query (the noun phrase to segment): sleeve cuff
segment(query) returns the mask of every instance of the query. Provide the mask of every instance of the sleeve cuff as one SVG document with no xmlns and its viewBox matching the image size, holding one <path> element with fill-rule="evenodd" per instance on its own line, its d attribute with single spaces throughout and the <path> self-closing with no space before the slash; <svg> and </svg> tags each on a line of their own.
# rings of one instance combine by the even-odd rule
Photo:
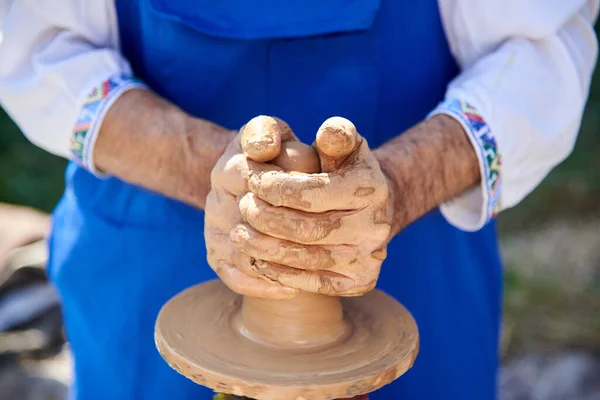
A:
<svg viewBox="0 0 600 400">
<path fill-rule="evenodd" d="M 482 178 L 479 186 L 469 190 L 441 205 L 440 210 L 445 219 L 452 225 L 464 231 L 477 231 L 498 214 L 501 208 L 502 173 L 501 175 L 502 158 L 499 152 L 496 140 L 493 133 L 480 113 L 469 103 L 456 99 L 450 99 L 443 102 L 430 113 L 428 118 L 440 114 L 444 114 L 454 118 L 462 125 L 477 155 L 480 170 L 480 174 Z"/>
<path fill-rule="evenodd" d="M 70 151 L 74 161 L 98 177 L 103 178 L 108 177 L 96 168 L 94 162 L 94 149 L 98 133 L 103 120 L 107 112 L 120 95 L 131 89 L 135 88 L 146 87 L 142 82 L 132 77 L 122 74 L 118 74 L 109 78 L 93 88 L 86 98 L 82 107 L 78 115 L 76 123 L 71 135 L 70 146 Z"/>
</svg>

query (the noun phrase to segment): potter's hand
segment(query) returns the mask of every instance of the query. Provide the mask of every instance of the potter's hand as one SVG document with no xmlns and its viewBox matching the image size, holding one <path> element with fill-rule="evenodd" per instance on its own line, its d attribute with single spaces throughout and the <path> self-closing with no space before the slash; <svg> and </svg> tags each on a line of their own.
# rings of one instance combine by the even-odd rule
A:
<svg viewBox="0 0 600 400">
<path fill-rule="evenodd" d="M 289 173 L 282 171 L 251 167 L 248 185 L 250 192 L 241 199 L 239 205 L 244 222 L 237 225 L 231 236 L 234 245 L 243 254 L 255 259 L 254 271 L 271 281 L 287 287 L 325 294 L 349 296 L 364 294 L 375 286 L 382 263 L 386 256 L 386 246 L 391 224 L 391 209 L 388 205 L 389 193 L 388 184 L 377 159 L 364 139 L 357 134 L 354 125 L 345 119 L 336 117 L 328 120 L 320 128 L 315 145 L 321 162 L 322 173 L 310 174 Z M 350 154 L 339 154 L 343 144 L 352 146 Z"/>
<path fill-rule="evenodd" d="M 238 224 L 243 222 L 239 207 L 239 199 L 248 192 L 248 180 L 251 170 L 255 173 L 280 170 L 275 165 L 263 163 L 276 157 L 279 153 L 282 142 L 296 140 L 289 126 L 281 121 L 268 117 L 257 117 L 244 126 L 217 162 L 211 173 L 211 189 L 207 197 L 205 209 L 205 235 L 208 263 L 229 288 L 240 294 L 266 298 L 287 298 L 295 296 L 298 290 L 280 285 L 255 272 L 254 258 L 250 255 L 241 252 L 232 244 L 230 233 Z M 256 151 L 245 154 L 242 149 L 243 145 Z"/>
</svg>

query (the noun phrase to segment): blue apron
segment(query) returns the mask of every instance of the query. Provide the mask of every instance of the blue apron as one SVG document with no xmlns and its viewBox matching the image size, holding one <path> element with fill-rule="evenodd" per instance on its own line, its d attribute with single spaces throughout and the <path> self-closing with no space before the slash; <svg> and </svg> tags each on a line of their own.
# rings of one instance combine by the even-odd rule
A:
<svg viewBox="0 0 600 400">
<path fill-rule="evenodd" d="M 303 141 L 311 143 L 321 122 L 334 114 L 351 119 L 374 148 L 418 122 L 442 99 L 447 84 L 458 72 L 444 35 L 436 0 L 178 0 L 121 0 L 117 5 L 123 51 L 140 77 L 159 93 L 191 114 L 236 129 L 257 114 L 275 115 L 287 121 Z M 54 214 L 49 274 L 62 296 L 67 334 L 75 356 L 75 397 L 79 400 L 105 399 L 118 400 L 211 399 L 212 391 L 196 385 L 169 368 L 154 348 L 153 327 L 159 308 L 171 297 L 188 286 L 216 277 L 206 263 L 202 212 L 185 205 L 115 179 L 100 180 L 72 163 L 66 173 L 67 189 Z M 371 399 L 488 400 L 495 398 L 498 338 L 501 309 L 501 266 L 493 221 L 476 234 L 455 230 L 436 209 L 405 229 L 389 244 L 389 257 L 384 263 L 378 287 L 398 298 L 414 314 L 421 332 L 421 351 L 413 369 L 391 385 L 371 394 Z"/>
</svg>

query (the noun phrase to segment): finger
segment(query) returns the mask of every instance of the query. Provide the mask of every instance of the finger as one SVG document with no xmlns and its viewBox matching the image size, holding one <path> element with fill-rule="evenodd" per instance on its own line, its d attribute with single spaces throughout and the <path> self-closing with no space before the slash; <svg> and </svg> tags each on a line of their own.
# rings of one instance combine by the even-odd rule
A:
<svg viewBox="0 0 600 400">
<path fill-rule="evenodd" d="M 231 155 L 240 153 L 244 153 L 242 142 L 242 138 L 245 136 L 252 136 L 254 133 L 259 134 L 264 130 L 260 128 L 265 120 L 268 125 L 275 125 L 279 128 L 274 131 L 280 138 L 279 140 L 274 138 L 275 141 L 279 141 L 281 143 L 298 141 L 298 139 L 293 132 L 290 126 L 286 122 L 281 119 L 276 117 L 259 116 L 254 118 L 246 124 L 242 126 L 236 136 L 227 147 L 224 153 Z M 269 132 L 273 132 L 273 127 L 270 127 Z M 264 132 L 256 139 L 260 139 Z M 246 130 L 247 126 L 250 129 Z"/>
<path fill-rule="evenodd" d="M 256 162 L 246 156 L 242 148 L 242 140 L 247 125 L 244 125 L 236 137 L 230 143 L 211 171 L 211 187 L 220 187 L 234 194 L 246 193 L 248 191 L 247 184 L 247 180 L 249 176 L 249 164 L 252 165 L 252 170 L 260 173 L 262 171 L 277 171 L 282 169 L 274 165 Z M 284 122 L 276 118 L 271 118 L 277 123 L 283 143 L 291 143 L 296 139 L 290 127 Z"/>
<path fill-rule="evenodd" d="M 237 196 L 228 191 L 217 188 L 213 188 L 207 195 L 205 207 L 205 227 L 214 227 L 226 232 L 234 226 L 242 221 L 242 217 L 239 208 L 239 200 Z"/>
<path fill-rule="evenodd" d="M 244 224 L 239 224 L 230 233 L 231 241 L 238 251 L 253 258 L 304 270 L 331 270 L 348 266 L 357 263 L 360 256 L 357 249 L 352 246 L 341 245 L 337 246 L 303 245 L 265 235 L 249 226 Z"/>
<path fill-rule="evenodd" d="M 255 272 L 255 258 L 241 252 L 234 246 L 229 234 L 219 228 L 206 224 L 205 233 L 207 249 L 207 259 L 210 266 L 215 272 L 221 262 L 226 262 L 230 265 L 235 267 L 247 275 L 258 278 L 263 278 L 261 275 Z"/>
<path fill-rule="evenodd" d="M 280 257 L 279 253 L 273 258 L 271 249 L 276 246 L 269 245 L 268 240 L 278 240 L 264 235 L 264 239 L 259 237 L 258 249 L 251 245 L 245 248 L 250 248 L 249 254 L 254 260 L 251 265 L 252 271 L 252 276 L 262 276 L 271 281 L 276 278 L 271 271 L 279 272 L 283 271 L 285 276 L 297 276 L 298 272 L 292 270 L 303 270 L 309 272 L 316 272 L 320 275 L 333 278 L 332 284 L 342 285 L 337 289 L 339 295 L 350 296 L 363 294 L 373 289 L 377 281 L 371 279 L 378 276 L 382 263 L 386 257 L 386 249 L 380 247 L 369 253 L 361 255 L 358 247 L 352 246 L 312 246 L 289 244 L 299 248 L 307 248 L 312 249 L 321 248 L 326 251 L 324 258 L 320 253 L 318 259 L 324 261 L 326 268 L 313 268 L 317 264 L 308 262 L 296 268 L 294 264 L 297 260 L 294 254 L 289 257 Z M 232 236 L 238 235 L 243 237 L 246 233 L 259 236 L 260 232 L 256 232 L 251 227 L 240 225 L 232 231 Z M 286 286 L 299 287 L 300 284 L 283 279 L 277 281 Z M 308 282 L 315 277 L 314 275 L 306 275 L 301 278 Z M 237 240 L 233 238 L 232 243 L 239 249 L 240 253 L 245 253 L 240 248 L 241 244 L 236 244 Z M 366 243 L 363 247 L 370 248 L 379 243 Z M 344 277 L 353 280 L 352 284 L 345 280 L 335 280 Z M 313 283 L 304 283 L 304 288 Z M 285 263 L 277 262 L 278 259 L 282 259 Z M 307 254 L 300 249 L 299 254 Z M 331 274 L 320 274 L 324 272 L 330 272 Z M 291 268 L 289 271 L 282 267 Z M 329 257 L 334 258 L 332 263 Z"/>
<path fill-rule="evenodd" d="M 230 289 L 239 294 L 247 296 L 270 299 L 287 299 L 295 297 L 300 292 L 296 289 L 283 286 L 279 283 L 266 279 L 251 277 L 236 268 L 225 262 L 221 262 L 216 272 L 219 277 Z"/>
<path fill-rule="evenodd" d="M 273 292 L 282 293 L 278 296 L 288 297 L 295 291 L 285 290 L 281 290 L 281 284 L 271 281 L 263 275 L 256 272 L 255 259 L 238 251 L 232 244 L 228 234 L 223 232 L 217 228 L 209 227 L 205 229 L 207 249 L 207 260 L 212 269 L 221 277 L 227 279 L 226 284 L 235 291 L 241 294 L 250 293 L 255 288 L 249 287 L 244 290 L 244 285 L 258 285 L 257 290 L 265 293 L 264 296 L 273 296 Z M 230 271 L 229 268 L 233 268 L 238 271 Z M 225 266 L 225 271 L 219 271 Z M 256 280 L 261 282 L 259 285 Z"/>
<path fill-rule="evenodd" d="M 250 175 L 250 170 L 260 173 L 278 171 L 282 171 L 278 166 L 271 164 L 254 162 L 241 153 L 237 153 L 228 157 L 222 156 L 213 169 L 211 173 L 211 187 L 225 190 L 235 195 L 240 195 L 249 191 L 248 182 L 248 178 Z"/>
<path fill-rule="evenodd" d="M 277 118 L 262 115 L 254 118 L 247 123 L 242 129 L 241 142 L 242 150 L 247 157 L 258 162 L 267 162 L 272 160 L 279 155 L 281 148 L 281 143 L 287 141 L 296 140 L 291 128 L 283 121 Z"/>
<path fill-rule="evenodd" d="M 331 173 L 310 174 L 285 172 L 276 170 L 270 171 L 261 170 L 250 167 L 248 183 L 249 190 L 262 199 L 275 206 L 282 206 L 310 212 L 322 212 L 330 210 L 338 210 L 359 209 L 367 206 L 375 201 L 379 201 L 388 195 L 386 181 L 377 161 L 371 153 L 365 141 L 359 147 L 358 151 L 347 157 L 344 164 L 337 170 Z"/>
<path fill-rule="evenodd" d="M 277 282 L 286 287 L 294 288 L 303 291 L 331 295 L 341 295 L 342 293 L 351 292 L 356 285 L 352 279 L 334 272 L 328 271 L 308 271 L 289 267 L 273 263 L 257 260 L 255 264 L 257 272 L 269 279 L 270 281 Z"/>
<path fill-rule="evenodd" d="M 370 150 L 367 143 L 361 139 L 352 123 L 346 119 L 335 117 L 324 122 L 317 135 L 316 148 L 322 155 L 321 160 L 331 164 L 329 169 L 333 171 L 333 163 L 342 162 L 336 168 L 337 172 L 327 175 L 310 174 L 318 171 L 317 160 L 311 148 L 298 142 L 293 145 L 281 146 L 280 153 L 273 162 L 288 171 L 296 171 L 302 173 L 292 173 L 280 171 L 264 174 L 264 170 L 252 170 L 248 185 L 249 189 L 266 201 L 273 205 L 290 207 L 306 211 L 319 212 L 336 209 L 361 208 L 373 201 L 377 191 L 369 185 L 378 183 L 384 186 L 385 182 L 379 168 L 379 164 Z M 322 203 L 321 207 L 313 205 L 311 197 Z M 325 192 L 324 187 L 331 188 Z M 361 180 L 365 180 L 363 186 Z M 338 206 L 332 203 L 337 202 Z"/>
<path fill-rule="evenodd" d="M 299 172 L 309 174 L 321 172 L 320 162 L 317 154 L 313 147 L 297 141 L 288 142 L 282 143 L 280 154 L 271 162 L 280 167 L 282 170 L 290 172 Z"/>
<path fill-rule="evenodd" d="M 365 230 L 368 229 L 369 236 L 380 238 L 383 235 L 389 234 L 389 224 L 372 224 L 370 217 L 367 226 L 365 222 L 364 210 L 336 211 L 330 211 L 322 213 L 310 213 L 284 207 L 274 207 L 248 192 L 239 202 L 240 210 L 244 222 L 256 230 L 266 235 L 302 244 L 321 245 L 336 245 L 340 244 L 349 245 L 359 244 L 365 240 Z"/>
<path fill-rule="evenodd" d="M 277 117 L 271 117 L 276 120 L 280 130 L 281 138 L 281 142 L 283 143 L 285 142 L 298 141 L 298 139 L 291 128 L 286 122 L 281 119 Z"/>
<path fill-rule="evenodd" d="M 347 157 L 357 150 L 363 140 L 358 133 L 354 125 L 347 119 L 340 117 L 333 117 L 328 119 L 322 124 L 317 133 L 315 144 L 321 163 L 321 170 L 324 172 L 332 172 L 339 169 L 345 161 Z"/>
</svg>

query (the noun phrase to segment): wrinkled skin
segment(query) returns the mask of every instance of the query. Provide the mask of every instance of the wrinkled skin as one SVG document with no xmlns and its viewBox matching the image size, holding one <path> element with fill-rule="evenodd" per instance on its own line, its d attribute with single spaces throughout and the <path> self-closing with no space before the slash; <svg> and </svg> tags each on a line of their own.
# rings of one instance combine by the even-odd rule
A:
<svg viewBox="0 0 600 400">
<path fill-rule="evenodd" d="M 242 153 L 239 136 L 221 158 L 213 171 L 212 190 L 207 201 L 207 245 L 209 249 L 209 262 L 228 286 L 236 292 L 266 298 L 281 298 L 294 296 L 300 290 L 331 295 L 352 296 L 364 294 L 375 286 L 386 251 L 387 240 L 390 234 L 391 212 L 388 184 L 377 160 L 362 137 L 358 136 L 355 147 L 350 154 L 340 159 L 335 159 L 323 153 L 316 144 L 323 172 L 314 174 L 290 173 L 268 164 L 249 161 Z M 355 129 L 349 121 L 337 118 L 325 122 L 341 124 L 343 129 Z M 290 133 L 284 140 L 296 140 Z"/>
<path fill-rule="evenodd" d="M 205 214 L 205 235 L 208 262 L 211 267 L 228 287 L 239 294 L 267 298 L 280 299 L 293 297 L 298 293 L 297 289 L 285 287 L 281 285 L 270 281 L 257 272 L 256 262 L 250 255 L 240 252 L 233 244 L 230 235 L 237 225 L 243 223 L 243 219 L 239 206 L 240 199 L 249 192 L 248 181 L 251 171 L 268 171 L 280 169 L 271 164 L 255 162 L 247 157 L 242 150 L 242 135 L 245 129 L 261 129 L 261 124 L 253 124 L 253 120 L 243 127 L 227 148 L 214 167 L 211 174 L 211 189 L 206 199 Z M 278 126 L 281 137 L 273 142 L 296 140 L 287 124 L 281 121 L 271 121 Z"/>
</svg>

